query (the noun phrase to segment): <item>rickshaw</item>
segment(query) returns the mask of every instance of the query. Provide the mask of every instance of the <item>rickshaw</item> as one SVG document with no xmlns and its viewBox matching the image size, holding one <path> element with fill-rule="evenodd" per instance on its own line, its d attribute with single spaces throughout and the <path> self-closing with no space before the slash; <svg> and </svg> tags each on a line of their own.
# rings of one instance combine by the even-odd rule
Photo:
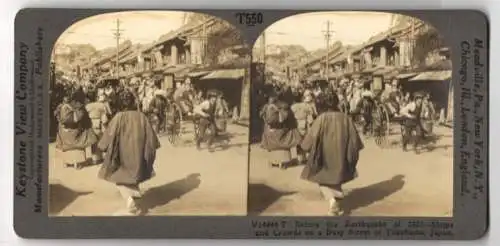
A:
<svg viewBox="0 0 500 246">
<path fill-rule="evenodd" d="M 165 115 L 165 132 L 167 136 L 168 141 L 173 145 L 177 144 L 182 135 L 183 124 L 184 118 L 183 111 L 181 107 L 178 103 L 174 101 L 172 96 L 173 92 L 171 89 L 168 89 L 166 93 L 165 97 L 167 101 L 167 105 Z"/>
<path fill-rule="evenodd" d="M 197 118 L 193 114 L 192 109 L 193 111 L 194 105 L 186 108 L 186 103 L 183 101 L 175 100 L 169 96 L 166 113 L 166 132 L 168 139 L 171 144 L 176 145 L 182 134 L 184 128 L 185 130 L 184 124 L 187 122 L 193 122 L 193 130 L 195 139 L 199 136 L 199 127 Z M 191 104 L 193 102 L 188 102 Z"/>
<path fill-rule="evenodd" d="M 396 120 L 395 116 L 398 114 L 398 110 L 392 104 L 392 102 L 382 102 L 380 98 L 381 92 L 382 92 L 381 88 L 375 87 L 376 88 L 371 87 L 370 90 L 374 104 L 371 113 L 372 119 L 371 124 L 369 130 L 370 136 L 373 137 L 376 144 L 381 147 L 388 145 L 388 137 L 391 131 L 391 121 Z M 355 122 L 358 127 L 361 127 L 363 121 L 358 113 L 353 116 Z M 363 81 L 363 88 L 368 88 L 370 85 L 370 81 Z M 362 100 L 357 103 L 360 104 Z"/>
</svg>

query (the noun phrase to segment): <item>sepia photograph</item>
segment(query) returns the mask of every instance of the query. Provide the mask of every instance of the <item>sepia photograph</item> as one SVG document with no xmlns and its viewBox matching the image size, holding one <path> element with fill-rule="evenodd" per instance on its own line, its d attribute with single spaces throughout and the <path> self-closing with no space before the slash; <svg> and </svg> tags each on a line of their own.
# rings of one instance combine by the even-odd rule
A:
<svg viewBox="0 0 500 246">
<path fill-rule="evenodd" d="M 383 12 L 340 12 L 335 11 L 300 14 L 284 18 L 270 25 L 255 42 L 252 52 L 252 100 L 248 197 L 248 214 L 266 216 L 384 216 L 453 217 L 453 90 L 450 51 L 438 30 L 425 21 L 408 16 Z"/>
<path fill-rule="evenodd" d="M 163 216 L 178 215 L 201 216 L 246 216 L 247 206 L 251 49 L 243 40 L 238 30 L 223 19 L 199 13 L 171 11 L 126 11 L 96 15 L 78 21 L 63 32 L 55 44 L 52 51 L 50 81 L 49 216 L 131 216 L 144 215 Z"/>
</svg>

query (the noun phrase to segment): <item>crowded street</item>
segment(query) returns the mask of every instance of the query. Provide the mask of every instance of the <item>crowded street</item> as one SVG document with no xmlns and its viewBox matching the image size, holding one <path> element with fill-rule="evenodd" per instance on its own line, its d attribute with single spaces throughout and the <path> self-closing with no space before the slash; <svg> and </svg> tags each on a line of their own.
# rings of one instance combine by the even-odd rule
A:
<svg viewBox="0 0 500 246">
<path fill-rule="evenodd" d="M 196 152 L 193 140 L 192 125 L 186 125 L 184 133 L 176 147 L 169 143 L 166 137 L 160 137 L 161 146 L 158 150 L 155 165 L 155 176 L 150 180 L 142 184 L 143 196 L 140 206 L 148 210 L 147 215 L 245 215 L 247 206 L 246 195 L 247 186 L 248 128 L 237 125 L 228 125 L 228 130 L 231 134 L 228 145 L 216 148 L 214 152 L 210 152 L 205 149 Z M 50 144 L 50 181 L 50 216 L 108 216 L 123 207 L 123 200 L 115 185 L 97 178 L 100 165 L 86 167 L 79 170 L 64 168 L 54 144 Z M 228 148 L 222 151 L 221 147 Z"/>
<path fill-rule="evenodd" d="M 416 216 L 445 217 L 452 216 L 453 202 L 453 170 L 452 156 L 453 152 L 452 129 L 444 127 L 436 127 L 435 131 L 439 139 L 426 150 L 418 155 L 412 152 L 403 152 L 398 145 L 398 135 L 392 135 L 390 140 L 395 146 L 382 149 L 374 143 L 373 139 L 362 137 L 366 148 L 361 150 L 358 166 L 359 177 L 343 187 L 346 193 L 341 205 L 346 211 L 346 215 L 359 216 Z M 316 184 L 299 178 L 304 166 L 290 167 L 284 170 L 269 167 L 265 158 L 265 150 L 254 144 L 251 149 L 249 191 L 249 215 L 276 216 L 282 215 L 291 216 L 324 216 L 328 206 L 325 202 Z"/>
<path fill-rule="evenodd" d="M 252 123 L 249 177 L 249 214 L 267 216 L 418 216 L 443 217 L 453 216 L 453 84 L 451 78 L 451 62 L 449 48 L 440 40 L 438 31 L 425 23 L 416 19 L 395 14 L 376 14 L 360 13 L 344 15 L 332 11 L 318 15 L 304 14 L 281 20 L 267 28 L 257 41 L 254 51 L 258 56 L 260 74 L 254 83 L 253 117 L 257 117 Z M 343 30 L 344 26 L 359 21 L 359 28 L 365 28 L 356 38 L 350 30 Z M 300 23 L 308 23 L 307 31 L 282 30 Z M 325 34 L 324 42 L 312 40 L 320 30 Z M 285 37 L 301 37 L 292 41 Z"/>
<path fill-rule="evenodd" d="M 89 22 L 83 20 L 81 25 L 62 34 L 55 46 L 51 61 L 50 86 L 50 128 L 49 215 L 54 216 L 91 216 L 188 215 L 192 216 L 215 215 L 244 215 L 246 211 L 248 164 L 248 131 L 250 77 L 246 73 L 250 65 L 250 57 L 237 30 L 223 20 L 207 15 L 189 12 L 142 13 L 139 19 L 134 11 L 103 14 L 109 17 Z M 86 34 L 86 30 L 108 30 L 113 27 L 117 31 L 102 39 Z M 119 35 L 122 27 L 128 30 L 126 39 Z M 146 33 L 141 30 L 144 25 L 150 27 Z M 204 39 L 195 38 L 203 32 Z"/>
</svg>

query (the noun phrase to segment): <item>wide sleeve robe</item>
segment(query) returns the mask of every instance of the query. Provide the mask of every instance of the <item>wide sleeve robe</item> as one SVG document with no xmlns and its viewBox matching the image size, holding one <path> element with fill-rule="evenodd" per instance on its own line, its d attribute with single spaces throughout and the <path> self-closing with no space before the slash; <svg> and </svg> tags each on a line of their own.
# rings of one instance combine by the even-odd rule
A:
<svg viewBox="0 0 500 246">
<path fill-rule="evenodd" d="M 265 124 L 261 142 L 261 147 L 269 151 L 280 150 L 289 150 L 299 144 L 302 138 L 300 133 L 297 128 L 297 122 L 287 104 L 281 103 L 275 104 L 268 104 L 265 109 L 264 116 L 264 120 Z"/>
<path fill-rule="evenodd" d="M 356 176 L 356 168 L 359 157 L 359 152 L 364 146 L 352 120 L 346 115 L 340 112 L 327 112 L 322 114 L 316 119 L 304 138 L 301 144 L 302 149 L 309 152 L 307 163 L 301 175 L 302 178 L 319 184 L 336 185 L 342 184 L 353 180 Z"/>
<path fill-rule="evenodd" d="M 142 112 L 135 111 L 127 111 L 118 113 L 110 122 L 102 138 L 98 144 L 99 149 L 106 152 L 105 160 L 98 174 L 99 178 L 118 184 L 136 185 L 152 178 L 154 172 L 153 166 L 156 156 L 156 151 L 160 146 L 159 140 L 147 118 Z"/>
<path fill-rule="evenodd" d="M 84 149 L 92 145 L 97 142 L 97 136 L 92 129 L 92 124 L 87 111 L 83 105 L 72 106 L 68 104 L 64 104 L 60 107 L 59 116 L 59 127 L 56 139 L 56 144 L 57 148 L 63 151 L 82 149 Z"/>
</svg>

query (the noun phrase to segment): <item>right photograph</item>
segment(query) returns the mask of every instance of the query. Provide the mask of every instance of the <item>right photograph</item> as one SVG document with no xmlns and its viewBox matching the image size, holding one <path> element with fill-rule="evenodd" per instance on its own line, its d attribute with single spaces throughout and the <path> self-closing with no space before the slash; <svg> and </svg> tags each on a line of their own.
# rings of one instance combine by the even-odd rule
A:
<svg viewBox="0 0 500 246">
<path fill-rule="evenodd" d="M 408 16 L 384 12 L 334 12 L 307 13 L 291 16 L 275 22 L 262 33 L 253 47 L 252 83 L 251 141 L 249 167 L 248 214 L 256 216 L 340 216 L 453 217 L 453 88 L 450 51 L 438 29 L 422 20 Z"/>
</svg>

